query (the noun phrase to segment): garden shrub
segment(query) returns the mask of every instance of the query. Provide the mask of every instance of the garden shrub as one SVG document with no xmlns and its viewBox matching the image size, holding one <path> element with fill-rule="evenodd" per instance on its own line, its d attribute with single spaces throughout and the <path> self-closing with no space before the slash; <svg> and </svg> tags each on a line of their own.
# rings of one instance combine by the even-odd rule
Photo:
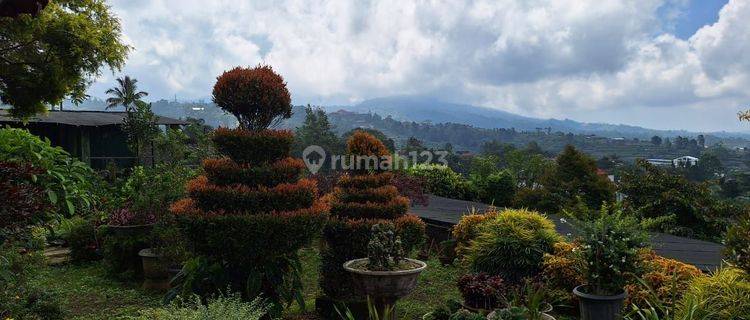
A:
<svg viewBox="0 0 750 320">
<path fill-rule="evenodd" d="M 557 290 L 564 299 L 567 304 L 570 304 L 575 298 L 572 293 L 573 289 L 577 286 L 585 282 L 585 276 L 587 266 L 581 254 L 580 244 L 575 242 L 571 243 L 562 241 L 555 244 L 552 253 L 544 255 L 542 266 L 541 277 L 551 290 Z"/>
<path fill-rule="evenodd" d="M 398 234 L 404 243 L 404 248 L 410 251 L 415 249 L 423 242 L 425 226 L 419 218 L 407 215 L 409 204 L 408 198 L 399 195 L 392 184 L 393 174 L 388 172 L 357 170 L 342 176 L 329 198 L 331 203 L 331 217 L 323 230 L 323 245 L 321 251 L 321 269 L 320 285 L 325 295 L 330 298 L 341 301 L 361 301 L 365 299 L 357 293 L 348 273 L 342 267 L 343 263 L 349 260 L 367 257 L 372 225 L 393 222 Z M 354 132 L 347 144 L 349 154 L 360 156 L 381 156 L 388 155 L 388 149 L 373 136 L 364 132 Z"/>
<path fill-rule="evenodd" d="M 511 283 L 519 283 L 524 278 L 537 275 L 541 270 L 544 254 L 552 252 L 554 244 L 561 241 L 561 237 L 556 233 L 554 224 L 550 220 L 536 212 L 524 210 L 508 210 L 501 211 L 495 218 L 488 220 L 481 224 L 479 234 L 468 249 L 467 260 L 473 271 L 478 272 L 485 272 L 492 275 L 498 275 Z"/>
<path fill-rule="evenodd" d="M 479 309 L 492 310 L 501 307 L 506 300 L 505 294 L 508 289 L 502 278 L 498 276 L 490 276 L 485 273 L 463 275 L 457 282 L 458 288 L 467 306 Z"/>
<path fill-rule="evenodd" d="M 121 195 L 129 210 L 144 215 L 154 215 L 156 219 L 166 213 L 169 205 L 185 196 L 185 186 L 187 181 L 195 176 L 195 170 L 179 165 L 168 165 L 160 164 L 153 167 L 148 167 L 138 166 L 133 168 L 130 175 L 121 188 Z"/>
<path fill-rule="evenodd" d="M 0 162 L 0 198 L 4 202 L 0 206 L 0 244 L 3 243 L 4 238 L 9 237 L 22 236 L 27 226 L 34 222 L 38 222 L 44 218 L 44 213 L 52 208 L 51 204 L 47 200 L 44 189 L 32 183 L 33 177 L 43 171 L 28 165 L 5 162 Z"/>
<path fill-rule="evenodd" d="M 455 172 L 448 166 L 436 164 L 417 164 L 405 170 L 406 173 L 424 180 L 427 191 L 435 195 L 455 199 L 474 200 L 476 197 L 476 191 L 472 185 L 459 174 Z"/>
<path fill-rule="evenodd" d="M 638 259 L 642 274 L 639 280 L 633 280 L 625 288 L 628 295 L 626 305 L 633 304 L 643 308 L 647 308 L 649 299 L 657 298 L 663 304 L 671 306 L 681 299 L 683 294 L 695 278 L 703 276 L 702 272 L 692 265 L 686 264 L 679 261 L 658 256 L 653 250 L 643 250 L 638 254 Z"/>
<path fill-rule="evenodd" d="M 716 319 L 725 320 L 734 319 L 741 320 L 750 318 L 750 279 L 747 273 L 738 268 L 722 268 L 712 275 L 707 277 L 696 277 L 692 282 L 677 306 L 675 313 L 675 319 L 688 319 L 688 315 L 694 311 L 691 306 L 695 305 L 694 301 L 699 301 L 703 312 L 711 315 L 708 319 Z"/>
<path fill-rule="evenodd" d="M 59 236 L 67 243 L 71 250 L 70 257 L 73 262 L 82 262 L 98 260 L 101 256 L 98 252 L 100 247 L 98 230 L 93 222 L 80 217 L 75 217 L 66 221 L 68 230 Z"/>
<path fill-rule="evenodd" d="M 204 305 L 199 296 L 195 295 L 190 299 L 186 300 L 179 299 L 162 308 L 148 309 L 140 311 L 138 317 L 128 318 L 134 320 L 217 320 L 221 319 L 246 320 L 259 320 L 263 318 L 268 311 L 268 304 L 258 297 L 250 302 L 244 302 L 239 295 L 221 296 L 215 299 L 211 299 Z"/>
<path fill-rule="evenodd" d="M 746 214 L 739 219 L 727 232 L 724 243 L 726 247 L 724 253 L 728 258 L 729 261 L 747 272 L 750 272 L 750 214 Z"/>
<path fill-rule="evenodd" d="M 188 198 L 175 202 L 169 209 L 175 214 L 190 254 L 195 257 L 186 264 L 182 285 L 176 291 L 187 293 L 194 292 L 206 297 L 228 287 L 235 292 L 240 292 L 245 299 L 252 299 L 260 294 L 274 302 L 274 312 L 278 312 L 282 304 L 300 300 L 299 260 L 296 253 L 319 233 L 324 223 L 329 206 L 318 198 L 315 181 L 305 179 L 294 181 L 263 181 L 253 178 L 244 181 L 257 184 L 231 183 L 224 179 L 237 179 L 219 171 L 230 167 L 247 169 L 248 177 L 253 168 L 258 168 L 256 172 L 273 172 L 274 168 L 281 168 L 293 163 L 287 157 L 293 138 L 290 132 L 269 130 L 251 131 L 240 129 L 219 129 L 214 132 L 213 140 L 221 153 L 228 158 L 204 161 L 207 174 L 196 177 L 187 184 Z"/>
<path fill-rule="evenodd" d="M 494 219 L 497 215 L 499 213 L 496 208 L 492 207 L 485 211 L 485 213 L 481 214 L 474 212 L 462 216 L 458 224 L 453 227 L 452 231 L 452 235 L 456 242 L 456 253 L 459 257 L 463 258 L 472 242 L 479 234 L 481 224 L 488 220 Z"/>
<path fill-rule="evenodd" d="M 36 175 L 34 183 L 44 189 L 50 202 L 57 207 L 57 213 L 71 215 L 75 213 L 85 212 L 94 206 L 98 200 L 96 196 L 96 184 L 98 180 L 92 169 L 82 162 L 77 160 L 64 150 L 58 147 L 52 147 L 48 138 L 43 140 L 23 129 L 0 128 L 0 161 L 26 164 L 43 171 Z"/>
</svg>

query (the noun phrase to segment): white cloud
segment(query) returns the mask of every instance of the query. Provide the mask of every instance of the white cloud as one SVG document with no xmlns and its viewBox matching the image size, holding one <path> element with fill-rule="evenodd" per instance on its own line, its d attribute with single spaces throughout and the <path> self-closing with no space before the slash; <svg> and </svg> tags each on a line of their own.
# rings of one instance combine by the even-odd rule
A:
<svg viewBox="0 0 750 320">
<path fill-rule="evenodd" d="M 296 0 L 259 2 L 176 0 L 147 1 L 117 0 L 110 3 L 121 18 L 126 39 L 135 49 L 124 72 L 137 77 L 153 97 L 208 98 L 216 75 L 236 65 L 272 64 L 288 81 L 295 103 L 344 103 L 393 94 L 430 94 L 449 100 L 497 107 L 528 115 L 566 118 L 625 109 L 640 110 L 682 108 L 709 110 L 715 105 L 727 114 L 750 100 L 750 6 L 749 0 L 732 0 L 722 9 L 718 22 L 702 28 L 686 41 L 666 32 L 676 11 L 660 19 L 657 11 L 669 2 L 672 8 L 683 8 L 685 0 L 599 0 L 393 1 L 308 1 Z M 728 120 L 697 118 L 688 121 L 694 126 L 715 130 Z M 92 87 L 92 95 L 101 95 L 107 86 L 108 74 Z M 648 123 L 636 117 L 598 120 L 612 122 Z"/>
</svg>

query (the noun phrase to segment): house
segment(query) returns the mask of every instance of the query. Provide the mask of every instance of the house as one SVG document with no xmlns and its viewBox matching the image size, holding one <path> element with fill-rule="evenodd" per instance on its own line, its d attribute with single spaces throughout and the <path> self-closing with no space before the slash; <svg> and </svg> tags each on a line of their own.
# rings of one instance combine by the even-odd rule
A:
<svg viewBox="0 0 750 320">
<path fill-rule="evenodd" d="M 650 159 L 646 159 L 646 163 L 647 162 L 650 164 L 657 166 L 669 166 L 669 167 L 673 166 L 674 160 L 664 159 L 657 159 L 654 158 Z"/>
<path fill-rule="evenodd" d="M 126 114 L 125 112 L 87 111 L 53 111 L 33 117 L 25 122 L 10 116 L 6 110 L 0 110 L 0 127 L 8 126 L 27 129 L 33 134 L 49 140 L 53 146 L 59 146 L 77 158 L 95 168 L 104 168 L 109 162 L 113 162 L 120 166 L 131 166 L 137 163 L 137 156 L 128 148 L 126 135 L 121 129 L 121 124 Z M 176 128 L 187 124 L 187 122 L 167 117 L 157 116 L 156 124 L 165 127 Z"/>
<path fill-rule="evenodd" d="M 673 160 L 673 165 L 676 167 L 688 167 L 693 166 L 698 164 L 699 158 L 694 157 L 690 156 L 683 156 Z"/>
</svg>

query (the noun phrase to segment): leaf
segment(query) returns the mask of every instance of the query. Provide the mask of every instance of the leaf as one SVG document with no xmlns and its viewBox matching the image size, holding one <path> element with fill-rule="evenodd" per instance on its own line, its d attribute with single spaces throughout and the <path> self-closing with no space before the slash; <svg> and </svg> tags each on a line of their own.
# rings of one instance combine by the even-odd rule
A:
<svg viewBox="0 0 750 320">
<path fill-rule="evenodd" d="M 47 192 L 49 199 L 52 204 L 57 204 L 58 198 L 56 192 L 52 190 L 47 190 Z"/>
<path fill-rule="evenodd" d="M 69 214 L 72 215 L 75 213 L 75 207 L 72 202 L 68 199 L 66 199 L 66 203 Z"/>
</svg>

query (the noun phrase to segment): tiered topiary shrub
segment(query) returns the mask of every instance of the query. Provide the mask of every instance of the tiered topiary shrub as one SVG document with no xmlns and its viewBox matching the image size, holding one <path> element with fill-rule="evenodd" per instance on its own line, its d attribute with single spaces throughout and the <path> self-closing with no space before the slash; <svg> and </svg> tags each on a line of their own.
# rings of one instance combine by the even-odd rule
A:
<svg viewBox="0 0 750 320">
<path fill-rule="evenodd" d="M 393 174 L 389 172 L 381 172 L 376 169 L 370 170 L 356 169 L 341 177 L 330 197 L 331 209 L 331 217 L 324 229 L 323 236 L 322 259 L 320 285 L 327 298 L 342 302 L 359 302 L 366 299 L 360 296 L 342 265 L 349 260 L 366 257 L 368 253 L 368 243 L 373 225 L 383 222 L 393 222 L 407 252 L 414 250 L 424 239 L 425 225 L 419 218 L 406 214 L 410 204 L 408 198 L 401 196 L 396 187 L 392 184 Z M 360 131 L 354 133 L 347 143 L 347 150 L 350 155 L 357 156 L 389 157 L 388 151 L 383 143 L 370 134 Z M 324 313 L 332 310 L 319 310 Z"/>
<path fill-rule="evenodd" d="M 261 295 L 275 303 L 277 312 L 282 304 L 296 301 L 301 302 L 298 251 L 319 234 L 326 219 L 327 204 L 318 198 L 315 181 L 300 178 L 304 165 L 301 160 L 288 157 L 294 137 L 290 131 L 264 129 L 277 117 L 288 116 L 287 109 L 277 105 L 264 106 L 268 103 L 279 103 L 277 82 L 284 81 L 267 66 L 253 69 L 234 69 L 220 77 L 214 91 L 215 99 L 220 106 L 235 114 L 240 121 L 240 129 L 219 128 L 214 132 L 213 141 L 224 158 L 204 160 L 203 164 L 204 174 L 190 181 L 187 186 L 189 198 L 181 200 L 172 205 L 171 210 L 177 216 L 191 252 L 196 258 L 188 262 L 183 270 L 182 289 L 199 293 L 205 296 L 228 289 L 241 293 L 247 300 Z M 285 102 L 280 102 L 290 108 L 287 91 Z M 258 92 L 265 86 L 269 87 L 268 92 Z"/>
</svg>

